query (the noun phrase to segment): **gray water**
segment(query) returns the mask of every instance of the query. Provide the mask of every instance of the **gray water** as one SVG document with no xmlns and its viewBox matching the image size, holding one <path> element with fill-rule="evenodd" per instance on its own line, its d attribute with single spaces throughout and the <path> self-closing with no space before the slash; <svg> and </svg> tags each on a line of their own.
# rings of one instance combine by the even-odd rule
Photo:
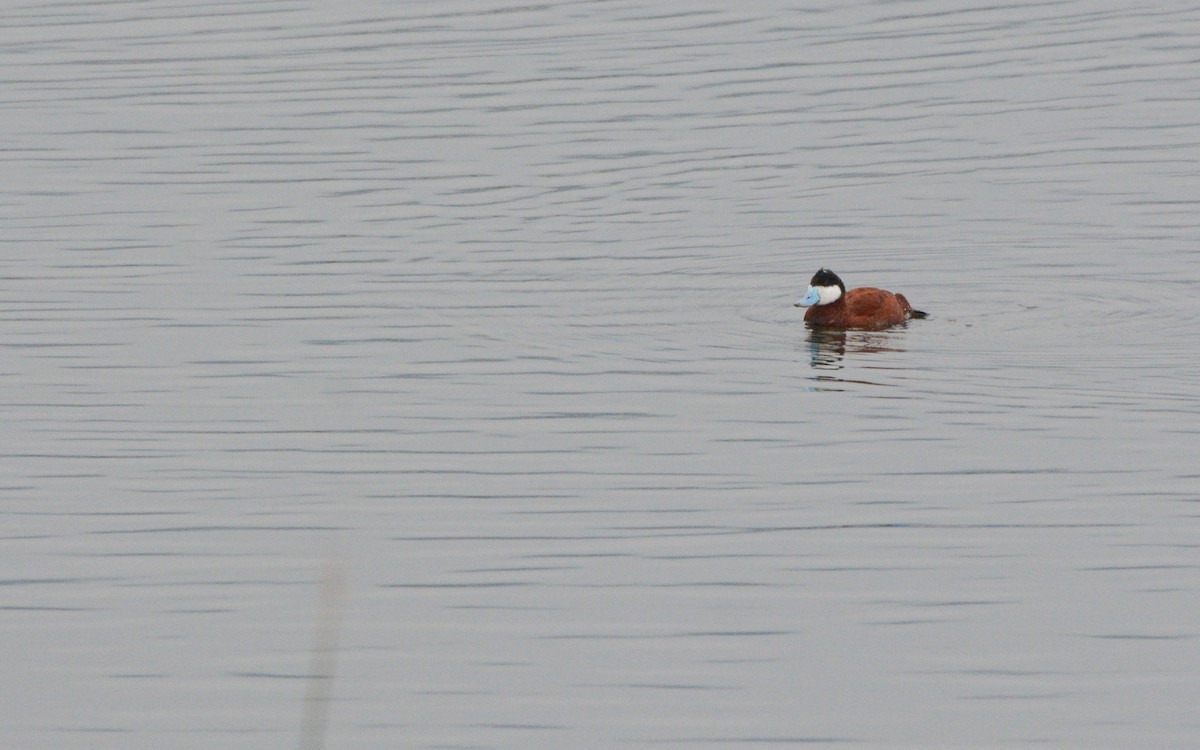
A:
<svg viewBox="0 0 1200 750">
<path fill-rule="evenodd" d="M 329 748 L 947 747 L 1184 748 L 1200 742 L 1200 349 L 1200 83 L 1200 10 L 1173 3 L 1050 2 L 964 9 L 950 2 L 692 4 L 630 3 L 159 2 L 8 4 L 0 13 L 1 254 L 0 259 L 0 560 L 0 737 L 8 748 L 297 747 L 310 677 L 322 577 L 345 575 L 327 739 Z M 792 303 L 823 264 L 854 285 L 900 290 L 931 318 L 882 333 L 809 332 Z"/>
</svg>

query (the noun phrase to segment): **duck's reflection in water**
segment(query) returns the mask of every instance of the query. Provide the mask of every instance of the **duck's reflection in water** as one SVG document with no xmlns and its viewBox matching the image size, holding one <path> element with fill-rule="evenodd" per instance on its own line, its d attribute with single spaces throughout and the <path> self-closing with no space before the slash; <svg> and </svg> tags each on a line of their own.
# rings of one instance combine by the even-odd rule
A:
<svg viewBox="0 0 1200 750">
<path fill-rule="evenodd" d="M 898 345 L 895 331 L 902 326 L 884 331 L 868 331 L 832 329 L 809 325 L 806 338 L 812 368 L 822 370 L 838 370 L 843 368 L 843 359 L 848 354 L 863 354 L 904 351 Z"/>
</svg>

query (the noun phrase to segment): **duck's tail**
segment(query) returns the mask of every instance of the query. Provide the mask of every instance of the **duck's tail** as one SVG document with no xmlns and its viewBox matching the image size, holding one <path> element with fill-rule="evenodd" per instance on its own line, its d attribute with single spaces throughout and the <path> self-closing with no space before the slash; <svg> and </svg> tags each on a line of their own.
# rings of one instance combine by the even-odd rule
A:
<svg viewBox="0 0 1200 750">
<path fill-rule="evenodd" d="M 929 317 L 926 312 L 914 309 L 905 297 L 901 294 L 896 294 L 895 296 L 900 303 L 908 318 L 923 319 Z"/>
</svg>

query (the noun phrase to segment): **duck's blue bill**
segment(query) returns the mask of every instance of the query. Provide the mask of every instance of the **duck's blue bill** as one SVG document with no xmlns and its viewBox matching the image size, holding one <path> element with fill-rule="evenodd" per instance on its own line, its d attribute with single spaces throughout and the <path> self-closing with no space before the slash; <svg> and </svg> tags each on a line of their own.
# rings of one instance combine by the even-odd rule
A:
<svg viewBox="0 0 1200 750">
<path fill-rule="evenodd" d="M 817 289 L 811 285 L 807 291 L 806 295 L 802 299 L 795 303 L 795 307 L 806 307 L 815 305 L 819 300 L 819 295 Z"/>
</svg>

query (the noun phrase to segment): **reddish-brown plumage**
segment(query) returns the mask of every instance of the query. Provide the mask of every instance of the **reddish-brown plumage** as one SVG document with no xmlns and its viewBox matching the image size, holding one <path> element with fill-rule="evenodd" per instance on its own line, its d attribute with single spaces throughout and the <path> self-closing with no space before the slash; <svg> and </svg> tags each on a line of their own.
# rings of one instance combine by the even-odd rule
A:
<svg viewBox="0 0 1200 750">
<path fill-rule="evenodd" d="M 875 288 L 864 287 L 850 290 L 831 304 L 812 306 L 806 311 L 804 319 L 816 325 L 837 328 L 881 329 L 904 322 L 914 310 L 904 296 Z"/>
</svg>

